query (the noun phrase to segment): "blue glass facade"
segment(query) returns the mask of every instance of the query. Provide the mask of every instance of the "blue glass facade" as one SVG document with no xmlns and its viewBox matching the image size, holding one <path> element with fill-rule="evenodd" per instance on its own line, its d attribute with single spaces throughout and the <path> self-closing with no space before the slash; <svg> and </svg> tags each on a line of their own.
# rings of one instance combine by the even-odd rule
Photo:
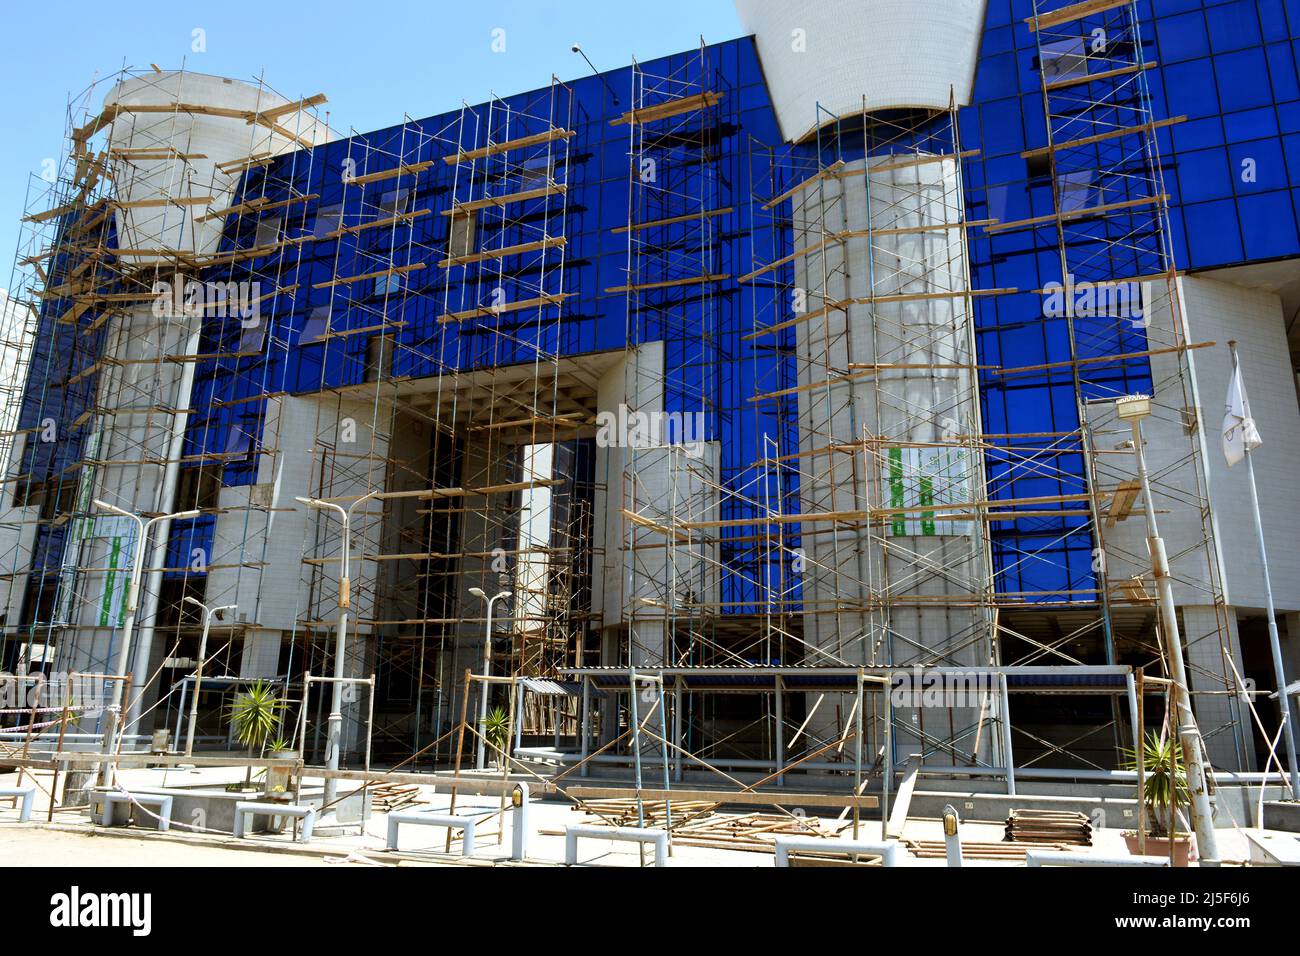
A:
<svg viewBox="0 0 1300 956">
<path fill-rule="evenodd" d="M 771 173 L 813 159 L 818 146 L 783 146 L 752 40 L 744 38 L 640 65 L 644 72 L 721 93 L 712 131 L 699 133 L 698 160 L 710 207 L 732 209 L 705 253 L 713 271 L 732 277 L 709 287 L 664 291 L 655 308 L 630 315 L 625 293 L 609 291 L 627 283 L 628 240 L 615 230 L 629 221 L 629 128 L 610 123 L 627 109 L 634 81 L 628 68 L 333 142 L 248 170 L 239 197 L 284 206 L 283 238 L 295 240 L 266 257 L 239 255 L 257 245 L 258 213 L 229 216 L 223 247 L 237 258 L 208 277 L 228 281 L 275 276 L 275 293 L 260 304 L 267 328 L 251 336 L 233 319 L 210 322 L 199 352 L 226 355 L 200 363 L 186 444 L 187 468 L 217 462 L 227 486 L 252 483 L 268 395 L 313 392 L 364 383 L 371 342 L 383 333 L 396 341 L 391 376 L 414 378 L 534 360 L 539 353 L 574 355 L 663 339 L 667 345 L 667 411 L 707 409 L 709 438 L 722 439 L 724 485 L 754 490 L 764 434 L 794 445 L 794 402 L 752 402 L 752 397 L 795 385 L 790 336 L 751 342 L 758 291 L 734 280 L 790 249 L 788 236 L 754 212 L 753 197 L 776 194 L 793 184 Z M 1145 83 L 1132 85 L 1157 120 L 1180 119 L 1155 131 L 1170 208 L 1170 238 L 1178 267 L 1200 269 L 1300 254 L 1296 199 L 1300 184 L 1300 0 L 1139 0 Z M 490 283 L 515 300 L 542 281 L 546 294 L 569 296 L 557 310 L 448 323 L 440 315 L 485 306 L 489 265 L 446 271 L 437 265 L 452 228 L 447 212 L 470 185 L 446 156 L 538 131 L 538 117 L 576 133 L 565 145 L 564 268 Z M 973 104 L 960 110 L 960 148 L 979 151 L 964 161 L 969 220 L 1019 221 L 1053 213 L 1052 179 L 1030 154 L 1048 143 L 1036 36 L 1023 21 L 1032 14 L 1031 0 L 989 0 Z M 1067 328 L 1043 317 L 1040 289 L 1063 275 L 1055 227 L 1033 226 L 970 238 L 974 287 L 1020 289 L 1021 293 L 976 300 L 980 363 L 1013 368 L 1059 362 L 1071 354 Z M 994 525 L 999 589 L 1058 597 L 1092 587 L 1092 540 L 1084 521 L 1047 516 Z M 1070 376 L 1045 374 L 983 379 L 985 430 L 991 434 L 1066 433 L 1078 427 L 1078 390 Z M 1083 490 L 1083 455 L 1063 446 L 1057 475 L 1008 478 L 1007 458 L 995 448 L 987 460 L 994 497 L 1071 495 Z M 757 610 L 755 583 L 771 573 L 739 527 L 723 531 L 723 602 L 732 611 Z M 184 555 L 211 542 L 214 518 L 206 516 L 173 527 L 171 567 L 185 566 Z M 51 411 L 50 363 L 34 362 L 22 418 L 27 428 Z M 386 227 L 330 234 L 362 221 L 361 204 L 423 213 Z M 1108 372 L 1107 387 L 1132 392 L 1150 380 L 1144 360 Z M 365 274 L 378 260 L 409 269 L 405 275 L 330 285 L 336 276 Z M 348 165 L 362 178 L 401 165 L 423 167 L 417 175 L 344 185 Z M 1141 332 L 1096 345 L 1113 353 L 1142 350 Z M 797 511 L 798 487 L 787 476 L 768 489 Z M 58 563 L 57 529 L 41 529 L 46 567 Z M 1107 264 L 1114 276 L 1141 274 L 1140 254 Z M 73 428 L 59 461 L 79 458 L 80 434 Z M 500 216 L 500 245 L 527 241 Z M 837 139 L 837 158 L 851 159 L 862 139 Z M 724 520 L 753 517 L 738 499 L 725 506 Z M 926 149 L 953 149 L 939 123 Z M 60 469 L 52 459 L 32 462 L 29 473 Z M 682 331 L 708 325 L 707 340 Z M 558 207 L 540 201 L 537 216 Z M 655 324 L 671 311 L 675 325 Z M 1031 552 L 1050 560 L 1020 561 Z"/>
</svg>

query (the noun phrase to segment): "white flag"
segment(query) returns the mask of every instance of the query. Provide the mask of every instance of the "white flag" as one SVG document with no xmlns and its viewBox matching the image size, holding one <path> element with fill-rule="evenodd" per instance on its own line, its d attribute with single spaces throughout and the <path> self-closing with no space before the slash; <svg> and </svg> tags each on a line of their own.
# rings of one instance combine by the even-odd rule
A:
<svg viewBox="0 0 1300 956">
<path fill-rule="evenodd" d="M 1241 461 L 1248 450 L 1252 450 L 1262 445 L 1262 440 L 1251 415 L 1248 401 L 1242 380 L 1240 365 L 1235 370 L 1228 389 L 1223 426 L 1223 450 L 1227 463 L 1230 467 Z"/>
</svg>

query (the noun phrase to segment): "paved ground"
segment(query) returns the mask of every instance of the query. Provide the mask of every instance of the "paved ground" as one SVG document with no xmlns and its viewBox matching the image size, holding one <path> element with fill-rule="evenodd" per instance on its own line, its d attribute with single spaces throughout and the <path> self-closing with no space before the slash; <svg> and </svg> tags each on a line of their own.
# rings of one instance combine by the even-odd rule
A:
<svg viewBox="0 0 1300 956">
<path fill-rule="evenodd" d="M 93 832 L 75 833 L 36 826 L 0 823 L 0 866 L 55 867 L 137 866 L 144 867 L 266 867 L 327 866 L 323 859 L 270 852 L 245 851 L 153 838 L 127 838 L 115 836 L 96 836 Z"/>
<path fill-rule="evenodd" d="M 289 835 L 256 834 L 238 843 L 227 834 L 187 833 L 177 824 L 169 835 L 138 828 L 106 830 L 94 825 L 83 811 L 56 811 L 53 824 L 46 824 L 47 800 L 39 792 L 32 824 L 22 825 L 7 804 L 0 805 L 0 866 L 215 866 L 438 865 L 461 864 L 459 836 L 451 842 L 450 854 L 445 828 L 403 827 L 399 855 L 385 850 L 386 815 L 373 813 L 364 834 L 352 829 L 347 836 L 322 835 L 307 847 L 292 844 Z M 532 862 L 555 865 L 564 861 L 564 827 L 576 823 L 594 822 L 594 818 L 560 800 L 531 803 L 532 836 L 528 856 Z M 461 795 L 455 812 L 474 816 L 480 825 L 471 862 L 477 866 L 509 863 L 511 839 L 510 823 L 500 832 L 498 798 Z M 773 867 L 773 854 L 677 844 L 666 866 Z M 579 844 L 580 865 L 642 866 L 638 845 L 601 840 L 582 840 Z M 129 788 L 168 785 L 212 785 L 216 776 L 211 771 L 126 770 L 120 779 Z M 1128 852 L 1119 829 L 1094 830 L 1093 853 L 1121 856 Z M 962 842 L 1001 842 L 1004 834 L 1002 825 L 962 822 Z M 902 835 L 909 840 L 942 841 L 942 826 L 939 820 L 910 819 Z M 1246 838 L 1239 832 L 1219 830 L 1220 851 L 1226 861 L 1246 859 Z M 425 787 L 418 809 L 448 812 L 450 796 Z M 864 820 L 858 838 L 868 841 L 880 840 L 881 823 Z M 901 861 L 907 866 L 946 866 L 944 859 L 916 859 L 909 854 Z M 967 859 L 967 866 L 1002 866 L 1023 864 Z M 48 789 L 48 775 L 41 774 L 36 782 Z M 13 775 L 3 775 L 0 785 L 14 783 Z M 824 821 L 835 829 L 834 819 Z"/>
</svg>

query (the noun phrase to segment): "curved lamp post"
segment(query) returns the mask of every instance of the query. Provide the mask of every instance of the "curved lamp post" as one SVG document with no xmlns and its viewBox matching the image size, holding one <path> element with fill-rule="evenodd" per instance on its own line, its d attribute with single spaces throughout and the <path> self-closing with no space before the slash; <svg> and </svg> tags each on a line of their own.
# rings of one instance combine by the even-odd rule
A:
<svg viewBox="0 0 1300 956">
<path fill-rule="evenodd" d="M 470 594 L 486 602 L 486 625 L 484 645 L 483 677 L 490 677 L 491 665 L 492 615 L 495 602 L 501 599 L 510 597 L 512 592 L 503 590 L 489 599 L 483 589 L 476 587 L 468 589 Z M 485 740 L 488 701 L 490 685 L 484 680 L 479 705 L 478 736 L 476 755 L 476 769 L 484 770 L 486 753 Z M 464 692 L 469 692 L 468 686 Z"/>
<path fill-rule="evenodd" d="M 336 771 L 339 765 L 342 729 L 343 680 L 345 676 L 344 657 L 350 601 L 350 528 L 353 508 L 381 495 L 381 492 L 372 492 L 355 500 L 346 508 L 329 501 L 298 496 L 297 501 L 315 509 L 336 512 L 342 520 L 342 547 L 338 605 L 339 611 L 336 635 L 334 678 L 332 685 L 331 709 L 328 719 L 327 744 L 327 769 Z M 333 821 L 335 811 L 332 805 L 337 799 L 337 779 L 331 776 L 325 779 L 321 820 L 317 821 L 316 829 L 339 825 Z"/>
<path fill-rule="evenodd" d="M 234 611 L 238 605 L 233 604 L 211 608 L 192 596 L 186 596 L 183 602 L 199 607 L 203 613 L 202 633 L 195 675 L 195 681 L 188 722 L 185 752 L 186 757 L 192 756 L 199 700 L 211 621 L 214 616 L 221 619 L 226 611 Z"/>
<path fill-rule="evenodd" d="M 201 512 L 196 509 L 156 516 L 148 519 L 98 499 L 92 501 L 97 509 L 131 519 L 137 525 L 137 538 L 131 574 L 127 587 L 126 615 L 122 627 L 122 635 L 114 671 L 118 675 L 124 675 L 128 666 L 139 596 L 139 585 L 143 570 L 144 555 L 150 531 L 157 523 L 200 516 Z M 111 786 L 112 774 L 109 758 L 112 752 L 116 724 L 122 707 L 123 681 L 115 679 L 111 681 L 110 703 L 105 719 L 103 738 L 103 759 L 100 769 L 100 781 L 103 786 Z"/>
</svg>

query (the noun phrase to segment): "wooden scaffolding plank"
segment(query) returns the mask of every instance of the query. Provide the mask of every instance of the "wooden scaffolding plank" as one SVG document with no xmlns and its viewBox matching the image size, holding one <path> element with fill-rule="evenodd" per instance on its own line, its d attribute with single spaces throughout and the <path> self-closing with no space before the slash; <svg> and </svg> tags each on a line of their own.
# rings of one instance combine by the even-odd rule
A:
<svg viewBox="0 0 1300 956">
<path fill-rule="evenodd" d="M 1036 365 L 996 369 L 995 373 L 1003 376 L 1097 364 L 1105 364 L 1141 358 L 1215 346 L 1217 341 L 1201 342 L 1155 349 L 1113 354 L 1104 356 L 1097 356 Z"/>
<path fill-rule="evenodd" d="M 824 179 L 834 177 L 845 165 L 844 160 L 838 160 L 814 175 L 804 180 L 764 203 L 762 209 L 769 210 L 787 200 L 800 191 Z"/>
<path fill-rule="evenodd" d="M 544 187 L 538 187 L 513 193 L 462 202 L 454 202 L 451 209 L 441 211 L 441 215 L 446 216 L 464 215 L 480 209 L 492 207 L 502 207 L 506 205 L 567 192 L 567 185 L 552 183 Z"/>
<path fill-rule="evenodd" d="M 305 98 L 268 109 L 260 110 L 250 114 L 247 120 L 248 124 L 273 122 L 278 120 L 282 117 L 300 111 L 304 111 L 327 102 L 327 96 L 323 93 L 318 93 Z"/>
<path fill-rule="evenodd" d="M 314 201 L 320 198 L 319 194 L 306 194 L 279 201 L 272 202 L 262 197 L 257 198 L 222 209 L 209 212 L 200 217 L 196 217 L 195 222 L 201 222 L 213 219 L 222 218 L 232 215 L 242 215 L 246 213 L 261 213 L 287 207 L 298 203 Z"/>
<path fill-rule="evenodd" d="M 266 165 L 276 158 L 276 154 L 268 151 L 255 154 L 243 158 L 227 161 L 216 165 L 216 169 L 228 175 L 245 171 L 255 166 Z"/>
<path fill-rule="evenodd" d="M 439 263 L 439 268 L 447 268 L 457 265 L 464 265 L 538 251 L 556 247 L 565 247 L 567 240 L 565 236 L 557 236 L 496 249 L 485 250 L 475 253 L 443 259 Z"/>
<path fill-rule="evenodd" d="M 734 207 L 729 206 L 720 209 L 706 210 L 699 212 L 636 223 L 615 228 L 609 231 L 614 234 L 621 234 L 680 223 L 711 218 L 728 214 L 734 211 Z"/>
<path fill-rule="evenodd" d="M 844 179 L 865 175 L 868 171 L 874 174 L 936 163 L 947 162 L 970 158 L 980 155 L 980 149 L 969 149 L 957 154 L 894 154 L 891 162 L 868 166 L 862 166 L 849 170 L 844 170 L 835 174 L 835 178 Z"/>
<path fill-rule="evenodd" d="M 497 306 L 487 306 L 474 309 L 440 315 L 438 321 L 442 323 L 461 321 L 481 317 L 492 317 L 502 314 L 538 307 L 557 306 L 574 293 L 560 293 L 558 294 L 547 294 L 532 298 L 507 303 Z"/>
<path fill-rule="evenodd" d="M 42 223 L 75 211 L 80 207 L 76 204 L 67 204 L 37 213 L 24 216 L 22 221 L 36 223 Z"/>
<path fill-rule="evenodd" d="M 405 175 L 416 175 L 433 165 L 433 160 L 411 164 L 403 164 L 388 170 L 379 171 L 351 178 L 344 181 L 346 185 L 364 185 L 370 183 L 398 177 Z"/>
<path fill-rule="evenodd" d="M 1112 527 L 1119 521 L 1125 520 L 1129 515 L 1141 491 L 1141 481 L 1134 479 L 1123 481 L 1115 490 L 1107 512 L 1105 523 L 1107 527 Z"/>
<path fill-rule="evenodd" d="M 548 143 L 560 139 L 568 139 L 575 135 L 574 131 L 553 126 L 547 131 L 497 143 L 492 143 L 487 146 L 467 151 L 462 151 L 443 157 L 443 161 L 450 166 L 488 157 L 512 150 Z"/>
<path fill-rule="evenodd" d="M 1046 90 L 1050 92 L 1066 88 L 1137 73 L 1154 68 L 1157 64 L 1153 61 L 1141 64 L 1135 64 L 1076 77 L 1072 77 L 1059 80 L 1046 84 Z"/>
<path fill-rule="evenodd" d="M 698 93 L 669 100 L 659 103 L 625 112 L 619 117 L 609 121 L 610 126 L 631 124 L 635 125 L 658 121 L 711 107 L 717 104 L 725 94 L 711 91 Z"/>
<path fill-rule="evenodd" d="M 323 289 L 343 285 L 348 285 L 356 282 L 395 275 L 404 275 L 425 268 L 426 264 L 421 262 L 399 267 L 393 267 L 357 275 L 333 279 L 324 282 L 313 284 L 312 289 Z"/>
<path fill-rule="evenodd" d="M 1019 288 L 995 288 L 993 289 L 973 289 L 920 293 L 904 293 L 873 296 L 852 299 L 851 303 L 865 305 L 887 303 L 922 301 L 1015 294 L 1019 292 Z"/>
<path fill-rule="evenodd" d="M 1144 205 L 1167 202 L 1170 196 L 1163 194 L 1120 202 L 1105 204 L 1094 207 L 1046 215 L 1024 220 L 1009 222 L 987 227 L 987 232 L 992 233 L 1004 232 L 1027 227 L 1058 222 L 1068 222 L 1105 214 L 1111 212 L 1140 207 Z"/>
<path fill-rule="evenodd" d="M 769 335 L 801 323 L 822 317 L 833 311 L 845 311 L 853 301 L 845 299 L 830 303 L 815 311 L 798 315 L 793 318 L 768 326 L 763 327 L 742 337 L 746 341 L 752 341 L 764 336 Z"/>
<path fill-rule="evenodd" d="M 176 159 L 185 161 L 208 158 L 206 154 L 181 152 L 173 146 L 159 147 L 119 148 L 109 150 L 108 154 L 112 159 L 131 160 L 135 159 L 146 160 L 159 160 Z"/>
<path fill-rule="evenodd" d="M 427 208 L 422 208 L 371 222 L 341 227 L 324 235 L 323 239 L 331 239 L 340 237 L 344 235 L 353 234 L 371 229 L 394 225 L 413 220 L 422 216 L 429 214 L 431 210 Z"/>
<path fill-rule="evenodd" d="M 681 279 L 660 281 L 605 288 L 605 293 L 615 293 L 636 292 L 693 285 L 702 285 L 726 280 L 732 277 L 727 274 L 709 274 Z"/>
<path fill-rule="evenodd" d="M 1168 127 L 1187 121 L 1186 114 L 1174 117 L 1128 127 L 1123 127 L 1061 143 L 1022 152 L 1020 157 L 1028 159 L 1048 155 L 1052 153 L 1094 144 L 1125 136 L 1153 132 L 1157 129 Z"/>
<path fill-rule="evenodd" d="M 741 276 L 737 279 L 737 283 L 745 283 L 774 270 L 800 257 L 824 250 L 831 244 L 843 241 L 843 234 L 837 233 L 829 233 L 820 241 L 806 246 L 746 274 Z"/>
<path fill-rule="evenodd" d="M 1032 32 L 1049 28 L 1121 7 L 1128 6 L 1134 0 L 1081 0 L 1079 2 L 1028 18 L 1024 21 Z"/>
<path fill-rule="evenodd" d="M 208 194 L 208 196 L 186 197 L 168 197 L 152 199 L 130 200 L 110 200 L 111 204 L 114 208 L 121 209 L 148 208 L 159 208 L 173 205 L 178 206 L 194 206 L 210 204 L 216 197 Z"/>
</svg>

